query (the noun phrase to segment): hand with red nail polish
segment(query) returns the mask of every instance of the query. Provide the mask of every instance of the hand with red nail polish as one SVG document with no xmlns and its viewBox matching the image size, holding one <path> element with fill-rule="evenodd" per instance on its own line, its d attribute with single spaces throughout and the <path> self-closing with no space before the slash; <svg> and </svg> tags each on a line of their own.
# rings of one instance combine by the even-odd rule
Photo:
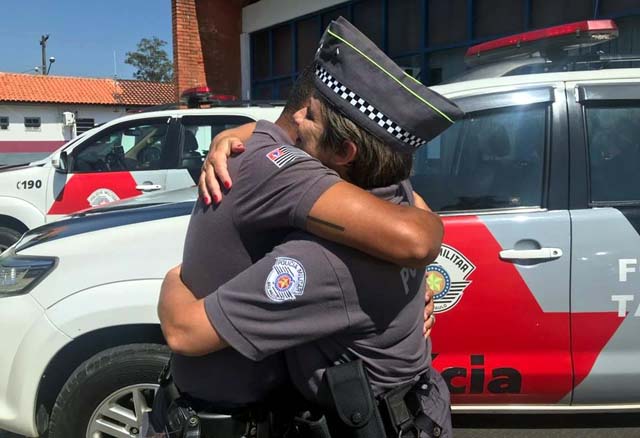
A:
<svg viewBox="0 0 640 438">
<path fill-rule="evenodd" d="M 232 185 L 232 181 L 228 171 L 227 162 L 229 156 L 244 152 L 245 148 L 243 142 L 251 136 L 255 127 L 255 123 L 249 123 L 238 127 L 223 131 L 216 136 L 212 141 L 209 153 L 204 161 L 201 174 L 198 183 L 198 189 L 201 197 L 211 197 L 216 204 L 222 201 L 223 194 L 221 187 L 224 187 L 227 191 L 231 189 Z"/>
</svg>

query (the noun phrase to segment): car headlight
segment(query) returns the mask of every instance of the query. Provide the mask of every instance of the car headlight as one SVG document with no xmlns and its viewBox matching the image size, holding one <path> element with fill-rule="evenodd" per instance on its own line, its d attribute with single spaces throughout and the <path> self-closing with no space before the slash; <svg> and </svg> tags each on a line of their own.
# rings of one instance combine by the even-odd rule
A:
<svg viewBox="0 0 640 438">
<path fill-rule="evenodd" d="M 22 256 L 16 255 L 11 251 L 5 251 L 0 257 L 0 298 L 17 295 L 24 294 L 30 290 L 46 276 L 56 265 L 57 259 L 52 257 Z"/>
</svg>

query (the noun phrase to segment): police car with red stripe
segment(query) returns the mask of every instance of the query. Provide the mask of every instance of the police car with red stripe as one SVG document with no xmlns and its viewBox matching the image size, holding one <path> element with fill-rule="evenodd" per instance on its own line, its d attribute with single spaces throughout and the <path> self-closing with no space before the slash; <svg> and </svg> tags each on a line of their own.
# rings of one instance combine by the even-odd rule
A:
<svg viewBox="0 0 640 438">
<path fill-rule="evenodd" d="M 216 107 L 205 109 L 178 109 L 142 112 L 119 118 L 89 131 L 66 144 L 46 158 L 29 164 L 0 167 L 0 252 L 12 244 L 27 230 L 84 209 L 147 193 L 177 189 L 193 185 L 212 138 L 224 129 L 259 119 L 275 120 L 282 108 L 277 105 L 250 105 L 227 100 L 230 96 L 212 95 L 205 86 L 185 91 L 182 98 L 191 106 L 216 103 Z"/>
<path fill-rule="evenodd" d="M 437 91 L 455 100 L 468 115 L 417 154 L 412 178 L 414 187 L 443 218 L 446 233 L 439 257 L 427 270 L 426 285 L 435 292 L 438 323 L 433 333 L 434 364 L 448 383 L 457 412 L 615 412 L 640 410 L 640 291 L 640 68 L 600 69 L 604 61 L 580 55 L 577 61 L 543 56 L 551 37 L 575 51 L 616 36 L 615 23 L 587 21 L 498 41 L 468 52 L 477 65 L 497 51 L 513 57 L 500 66 L 493 64 L 479 68 L 500 68 L 507 76 L 461 81 L 437 87 Z M 149 408 L 158 373 L 167 357 L 156 314 L 157 295 L 166 270 L 179 263 L 195 189 L 171 193 L 171 199 L 150 195 L 31 230 L 0 259 L 0 427 L 26 435 L 113 437 L 136 436 L 142 415 Z M 525 68 L 548 72 L 509 76 L 509 72 Z M 576 71 L 585 66 L 599 70 Z M 542 60 L 530 54 L 540 51 Z"/>
</svg>

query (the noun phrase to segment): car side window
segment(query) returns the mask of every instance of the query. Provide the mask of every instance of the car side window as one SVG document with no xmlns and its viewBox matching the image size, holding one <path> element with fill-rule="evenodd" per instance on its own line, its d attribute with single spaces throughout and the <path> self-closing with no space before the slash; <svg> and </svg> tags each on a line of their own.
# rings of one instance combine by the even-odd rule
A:
<svg viewBox="0 0 640 438">
<path fill-rule="evenodd" d="M 417 152 L 413 167 L 412 181 L 414 188 L 426 201 L 434 211 L 457 211 L 541 206 L 543 194 L 544 154 L 546 149 L 548 104 L 533 104 L 472 113 L 457 123 Z"/>
<path fill-rule="evenodd" d="M 247 123 L 255 121 L 247 117 L 239 116 L 214 116 L 191 116 L 182 118 L 182 132 L 181 136 L 182 148 L 182 156 L 181 167 L 192 169 L 200 169 L 204 159 L 208 152 L 213 138 L 219 133 L 226 129 L 232 128 Z"/>
<path fill-rule="evenodd" d="M 597 203 L 628 201 L 640 201 L 640 126 L 638 122 L 640 115 L 640 101 L 621 105 L 610 104 L 585 107 L 585 111 L 589 157 L 591 201 Z"/>
<path fill-rule="evenodd" d="M 71 170 L 73 172 L 97 172 L 154 170 L 167 168 L 168 156 L 167 134 L 169 129 L 169 125 L 166 119 L 151 121 L 147 120 L 133 122 L 111 128 L 99 134 L 79 147 L 74 153 Z"/>
</svg>

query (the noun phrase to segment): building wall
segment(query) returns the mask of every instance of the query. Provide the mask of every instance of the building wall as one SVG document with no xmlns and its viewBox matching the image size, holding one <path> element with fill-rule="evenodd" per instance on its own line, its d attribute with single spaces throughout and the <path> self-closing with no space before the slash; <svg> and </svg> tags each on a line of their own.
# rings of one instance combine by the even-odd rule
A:
<svg viewBox="0 0 640 438">
<path fill-rule="evenodd" d="M 176 86 L 177 98 L 187 89 L 194 87 L 206 85 L 206 80 L 204 68 L 204 63 L 199 30 L 198 19 L 196 11 L 196 0 L 172 0 L 173 51 L 174 73 Z"/>
<path fill-rule="evenodd" d="M 63 126 L 63 112 L 75 112 L 76 118 L 87 119 L 94 119 L 95 125 L 105 123 L 125 114 L 125 107 L 87 105 L 25 104 L 0 102 L 0 117 L 9 117 L 8 129 L 0 129 L 0 164 L 12 164 L 37 160 L 43 158 L 73 137 L 73 128 Z M 24 117 L 41 117 L 41 128 L 26 128 L 24 124 Z"/>
<path fill-rule="evenodd" d="M 219 94 L 228 94 L 239 96 L 241 92 L 240 57 L 240 39 L 242 15 L 242 7 L 246 2 L 242 0 L 209 0 L 209 1 L 196 1 L 196 8 L 198 20 L 198 27 L 203 56 L 206 82 L 213 92 Z"/>
<path fill-rule="evenodd" d="M 298 73 L 311 59 L 323 30 L 331 19 L 341 15 L 348 19 L 368 36 L 405 70 L 426 84 L 433 85 L 458 75 L 465 70 L 463 59 L 466 49 L 473 45 L 504 36 L 544 27 L 589 19 L 614 18 L 620 27 L 620 38 L 607 46 L 607 51 L 612 54 L 640 52 L 640 1 L 634 0 L 379 0 L 322 1 L 262 0 L 243 9 L 243 38 L 247 39 L 248 53 L 243 53 L 242 72 L 250 78 L 245 79 L 243 93 L 257 99 L 284 99 Z"/>
<path fill-rule="evenodd" d="M 262 0 L 246 7 L 242 11 L 242 33 L 250 33 L 318 11 L 344 2 L 344 0 L 316 0 L 312 1 L 298 0 Z"/>
<path fill-rule="evenodd" d="M 311 60 L 322 32 L 330 20 L 342 15 L 351 21 L 367 35 L 408 72 L 427 84 L 437 84 L 461 73 L 464 69 L 462 55 L 470 46 L 502 36 L 573 21 L 598 18 L 616 18 L 621 24 L 621 42 L 610 45 L 613 53 L 620 53 L 617 48 L 631 46 L 637 51 L 640 41 L 637 36 L 627 36 L 635 28 L 640 11 L 639 0 L 333 0 L 172 0 L 174 35 L 174 60 L 178 93 L 192 87 L 207 84 L 214 92 L 258 99 L 284 99 L 300 69 Z"/>
</svg>

